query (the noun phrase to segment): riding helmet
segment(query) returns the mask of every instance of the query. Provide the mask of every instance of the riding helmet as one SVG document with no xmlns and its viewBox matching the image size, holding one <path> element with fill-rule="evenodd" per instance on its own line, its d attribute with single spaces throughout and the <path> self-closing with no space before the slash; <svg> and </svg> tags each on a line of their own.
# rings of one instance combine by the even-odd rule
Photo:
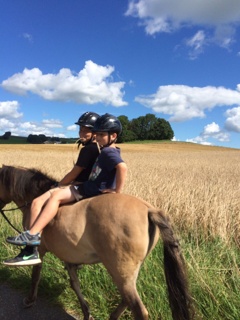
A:
<svg viewBox="0 0 240 320">
<path fill-rule="evenodd" d="M 93 131 L 96 132 L 105 132 L 116 133 L 119 135 L 122 131 L 122 127 L 121 123 L 118 118 L 110 114 L 106 113 L 98 118 L 94 125 Z"/>
<path fill-rule="evenodd" d="M 96 113 L 92 112 L 85 112 L 85 113 L 81 115 L 77 122 L 74 123 L 81 126 L 84 126 L 89 128 L 93 128 L 96 121 L 99 117 L 100 116 Z"/>
</svg>

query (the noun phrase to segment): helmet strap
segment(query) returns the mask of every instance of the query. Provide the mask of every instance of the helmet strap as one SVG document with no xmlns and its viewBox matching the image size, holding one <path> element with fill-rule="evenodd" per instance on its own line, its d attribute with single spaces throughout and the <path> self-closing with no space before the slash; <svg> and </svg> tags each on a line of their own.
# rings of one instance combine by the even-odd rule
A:
<svg viewBox="0 0 240 320">
<path fill-rule="evenodd" d="M 108 132 L 108 144 L 105 146 L 109 146 L 116 142 L 117 138 L 117 137 L 111 141 L 110 139 L 111 139 L 110 135 L 111 137 L 111 132 Z"/>
</svg>

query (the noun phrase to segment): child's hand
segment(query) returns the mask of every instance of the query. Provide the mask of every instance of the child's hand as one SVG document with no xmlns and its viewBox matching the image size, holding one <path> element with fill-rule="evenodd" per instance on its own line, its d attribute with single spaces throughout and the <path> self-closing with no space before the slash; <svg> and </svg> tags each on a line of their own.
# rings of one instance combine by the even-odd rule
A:
<svg viewBox="0 0 240 320">
<path fill-rule="evenodd" d="M 100 191 L 103 193 L 116 193 L 115 189 L 105 189 Z"/>
</svg>

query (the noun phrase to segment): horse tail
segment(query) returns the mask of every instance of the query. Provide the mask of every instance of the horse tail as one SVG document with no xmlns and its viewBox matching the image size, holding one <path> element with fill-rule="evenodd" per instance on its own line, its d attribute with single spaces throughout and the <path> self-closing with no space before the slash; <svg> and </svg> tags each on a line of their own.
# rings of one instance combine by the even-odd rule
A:
<svg viewBox="0 0 240 320">
<path fill-rule="evenodd" d="M 149 208 L 149 221 L 159 228 L 163 242 L 164 252 L 164 270 L 168 291 L 168 295 L 170 307 L 172 312 L 172 316 L 174 320 L 189 320 L 192 318 L 190 310 L 191 310 L 191 297 L 189 291 L 185 265 L 183 257 L 180 250 L 180 246 L 178 240 L 175 235 L 167 217 L 166 217 L 162 211 L 154 210 L 156 209 Z M 150 236 L 150 242 L 152 241 Z"/>
</svg>

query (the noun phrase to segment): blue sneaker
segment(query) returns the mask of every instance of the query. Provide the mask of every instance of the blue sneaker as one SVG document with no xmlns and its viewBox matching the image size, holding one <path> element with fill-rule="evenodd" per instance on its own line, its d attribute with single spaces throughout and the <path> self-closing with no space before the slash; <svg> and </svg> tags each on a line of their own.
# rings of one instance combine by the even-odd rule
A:
<svg viewBox="0 0 240 320">
<path fill-rule="evenodd" d="M 36 246 L 40 245 L 40 244 L 41 237 L 39 233 L 35 234 L 37 235 L 32 235 L 28 232 L 30 231 L 26 231 L 24 232 L 23 232 L 19 235 L 15 237 L 9 237 L 5 240 L 9 243 L 20 246 L 26 245 L 31 246 Z"/>
<path fill-rule="evenodd" d="M 23 249 L 21 251 L 15 258 L 13 258 L 3 261 L 3 264 L 7 266 L 29 266 L 39 264 L 41 263 L 41 259 L 39 258 L 39 254 L 37 248 L 38 247 L 33 247 L 33 248 L 32 252 L 29 252 L 29 250 Z"/>
</svg>

